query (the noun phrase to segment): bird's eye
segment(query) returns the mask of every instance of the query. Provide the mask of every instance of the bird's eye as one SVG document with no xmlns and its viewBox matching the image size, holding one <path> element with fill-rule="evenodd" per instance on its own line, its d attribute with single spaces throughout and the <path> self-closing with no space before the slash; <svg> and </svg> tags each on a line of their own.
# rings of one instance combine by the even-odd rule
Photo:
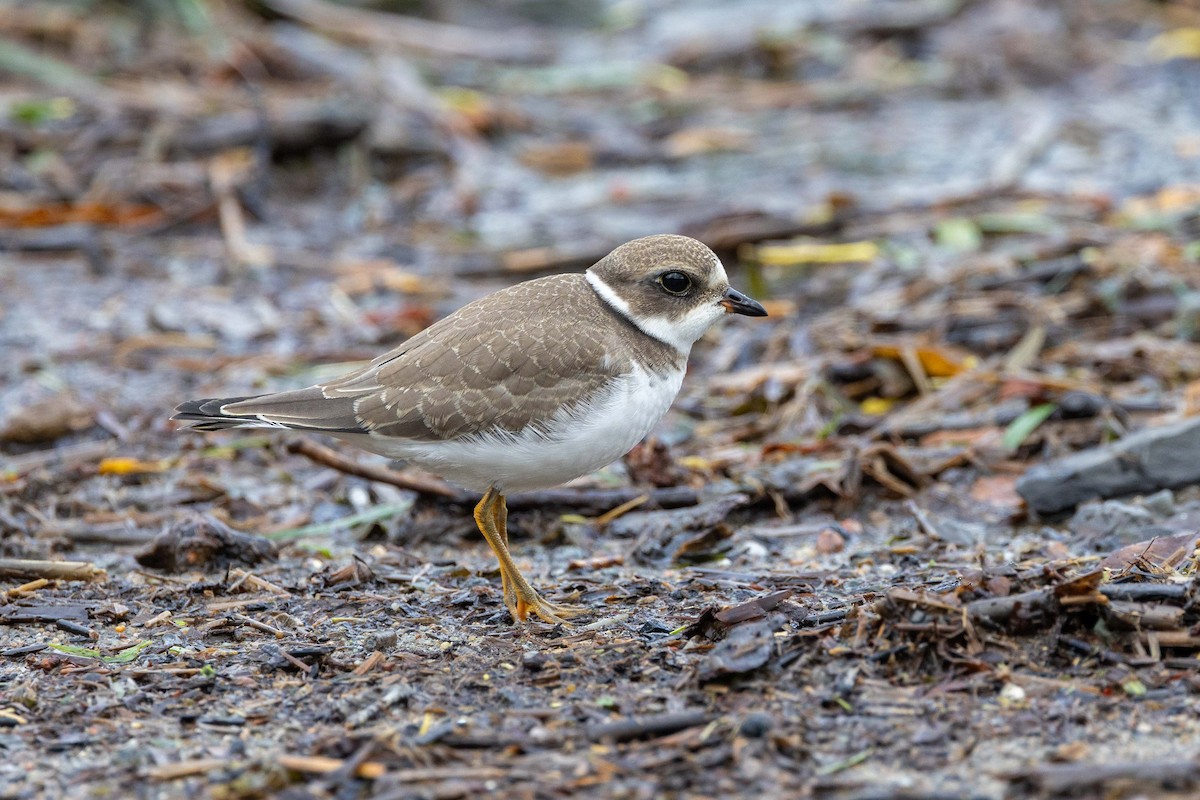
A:
<svg viewBox="0 0 1200 800">
<path fill-rule="evenodd" d="M 659 281 L 664 290 L 673 295 L 682 295 L 687 293 L 692 287 L 692 280 L 687 274 L 677 271 L 669 271 L 660 276 Z"/>
</svg>

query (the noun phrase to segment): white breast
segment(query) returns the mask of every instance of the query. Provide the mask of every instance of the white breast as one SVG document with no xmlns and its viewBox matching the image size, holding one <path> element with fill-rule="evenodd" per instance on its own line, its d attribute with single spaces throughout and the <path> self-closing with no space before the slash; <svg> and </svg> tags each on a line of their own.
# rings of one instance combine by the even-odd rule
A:
<svg viewBox="0 0 1200 800">
<path fill-rule="evenodd" d="M 373 441 L 366 447 L 389 456 L 406 459 L 465 488 L 482 492 L 493 484 L 506 493 L 553 487 L 600 468 L 623 456 L 651 431 L 667 410 L 681 387 L 683 368 L 662 377 L 636 366 L 633 372 L 616 380 L 590 399 L 563 410 L 539 428 L 531 427 L 516 434 L 497 433 L 444 442 L 429 443 Z"/>
</svg>

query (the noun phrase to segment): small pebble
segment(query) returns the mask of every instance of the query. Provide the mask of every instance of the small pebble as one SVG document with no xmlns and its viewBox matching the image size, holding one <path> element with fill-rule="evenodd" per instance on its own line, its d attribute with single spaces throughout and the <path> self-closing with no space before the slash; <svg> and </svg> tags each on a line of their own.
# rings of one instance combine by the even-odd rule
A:
<svg viewBox="0 0 1200 800">
<path fill-rule="evenodd" d="M 764 736 L 769 732 L 773 725 L 773 719 L 771 715 L 766 712 L 758 711 L 749 714 L 744 718 L 739 729 L 740 734 L 749 738 L 760 738 Z"/>
<path fill-rule="evenodd" d="M 819 553 L 824 554 L 831 554 L 840 552 L 844 549 L 845 543 L 845 539 L 843 535 L 833 528 L 824 528 L 818 534 L 816 541 L 816 548 Z"/>
<path fill-rule="evenodd" d="M 525 669 L 532 671 L 538 671 L 545 667 L 550 659 L 546 654 L 536 651 L 527 651 L 522 656 L 522 664 Z"/>
<path fill-rule="evenodd" d="M 1006 683 L 1000 692 L 998 697 L 999 703 L 1002 708 L 1019 708 L 1026 706 L 1026 693 L 1024 689 L 1016 684 Z"/>
<path fill-rule="evenodd" d="M 1172 515 L 1176 509 L 1176 505 L 1173 492 L 1169 489 L 1165 489 L 1147 496 L 1143 499 L 1142 504 L 1147 510 L 1157 515 L 1164 517 Z"/>
<path fill-rule="evenodd" d="M 1086 392 L 1073 391 L 1066 394 L 1060 399 L 1059 406 L 1063 417 L 1069 419 L 1091 418 L 1096 416 L 1103 410 L 1104 402 L 1102 398 Z"/>
<path fill-rule="evenodd" d="M 364 642 L 366 649 L 374 651 L 388 652 L 396 646 L 398 639 L 398 634 L 396 630 L 384 630 L 374 632 L 365 637 Z"/>
</svg>

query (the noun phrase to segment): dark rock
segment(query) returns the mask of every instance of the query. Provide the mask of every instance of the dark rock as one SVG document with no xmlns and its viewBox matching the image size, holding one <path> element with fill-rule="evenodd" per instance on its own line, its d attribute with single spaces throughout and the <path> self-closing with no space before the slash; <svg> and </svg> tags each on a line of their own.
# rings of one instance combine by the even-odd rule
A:
<svg viewBox="0 0 1200 800">
<path fill-rule="evenodd" d="M 616 538 L 637 537 L 638 542 L 634 549 L 634 556 L 642 563 L 664 563 L 683 560 L 695 561 L 704 560 L 719 547 L 721 542 L 729 537 L 730 531 L 724 520 L 736 509 L 747 504 L 749 500 L 747 495 L 735 494 L 688 508 L 632 512 L 616 519 L 608 527 L 608 534 Z"/>
<path fill-rule="evenodd" d="M 231 564 L 254 565 L 277 557 L 277 546 L 266 538 L 236 531 L 210 516 L 198 516 L 177 523 L 150 543 L 134 557 L 140 565 L 169 572 L 178 572 L 196 569 L 221 569 Z"/>
<path fill-rule="evenodd" d="M 1200 482 L 1200 417 L 1135 433 L 1113 444 L 1077 453 L 1054 462 L 1033 467 L 1017 483 L 1017 489 L 1032 510 L 1046 514 L 1064 511 L 1092 498 L 1151 492 Z"/>
<path fill-rule="evenodd" d="M 749 738 L 760 738 L 768 734 L 773 725 L 773 719 L 770 714 L 762 711 L 757 711 L 749 714 L 744 718 L 739 728 L 739 733 Z"/>
<path fill-rule="evenodd" d="M 752 622 L 748 622 L 732 627 L 726 637 L 715 646 L 697 673 L 701 682 L 723 679 L 755 670 L 767 664 L 775 650 L 774 632 L 780 628 L 781 618 L 775 617 Z"/>
</svg>

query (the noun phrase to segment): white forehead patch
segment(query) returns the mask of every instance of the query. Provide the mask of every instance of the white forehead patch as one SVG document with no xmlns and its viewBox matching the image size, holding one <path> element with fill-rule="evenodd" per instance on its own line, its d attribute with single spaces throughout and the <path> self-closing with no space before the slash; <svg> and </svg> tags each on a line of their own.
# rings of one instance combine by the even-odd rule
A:
<svg viewBox="0 0 1200 800">
<path fill-rule="evenodd" d="M 714 274 L 719 280 L 720 284 L 728 285 L 728 277 L 725 269 L 722 263 L 714 252 L 712 256 L 714 267 Z"/>
</svg>

